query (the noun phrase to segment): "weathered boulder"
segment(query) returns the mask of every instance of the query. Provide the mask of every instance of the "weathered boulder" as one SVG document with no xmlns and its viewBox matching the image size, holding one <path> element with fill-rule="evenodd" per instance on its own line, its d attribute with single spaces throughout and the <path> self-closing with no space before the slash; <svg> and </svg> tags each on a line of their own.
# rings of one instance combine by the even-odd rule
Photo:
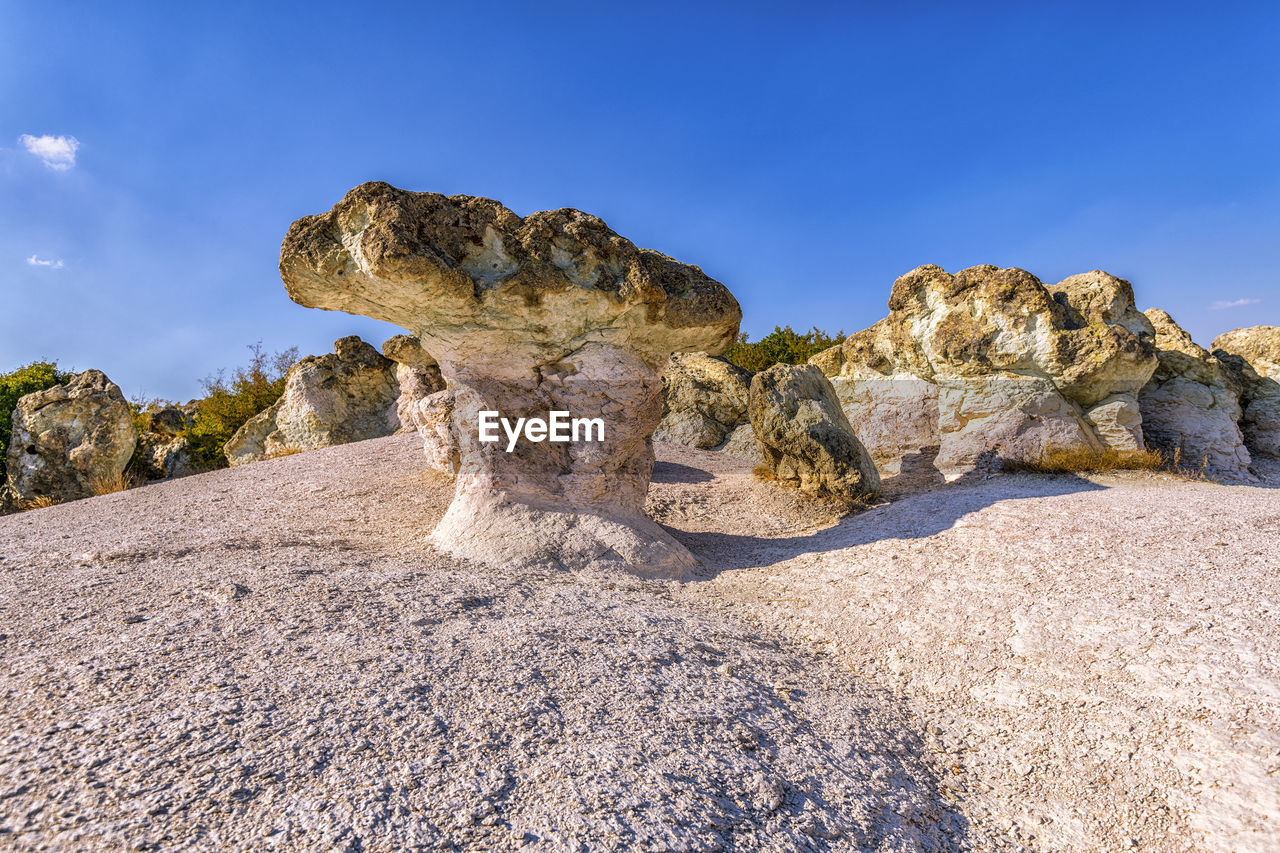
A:
<svg viewBox="0 0 1280 853">
<path fill-rule="evenodd" d="M 835 390 L 819 368 L 809 365 L 778 364 L 753 375 L 750 392 L 749 416 L 765 465 L 775 479 L 794 486 L 810 495 L 852 501 L 878 491 L 880 482 L 876 467 L 845 416 Z"/>
<path fill-rule="evenodd" d="M 455 476 L 460 458 L 459 444 L 452 425 L 453 409 L 453 393 L 449 391 L 434 359 L 422 347 L 417 337 L 412 335 L 397 335 L 384 342 L 382 354 L 396 362 L 396 373 L 401 391 L 395 405 L 396 417 L 400 425 L 400 431 L 415 430 L 423 440 L 424 453 L 431 467 L 450 476 Z"/>
<path fill-rule="evenodd" d="M 42 497 L 58 502 L 88 497 L 95 493 L 95 481 L 107 482 L 121 475 L 132 456 L 137 438 L 129 407 L 119 387 L 98 370 L 89 370 L 74 376 L 66 385 L 58 385 L 20 398 L 13 414 L 12 435 L 7 454 L 7 476 L 11 499 L 19 505 Z"/>
<path fill-rule="evenodd" d="M 303 305 L 372 316 L 410 329 L 437 362 L 453 396 L 452 420 L 460 457 L 453 503 L 432 535 L 436 543 L 454 554 L 478 560 L 575 568 L 603 562 L 625 565 L 649 574 L 678 577 L 695 564 L 693 556 L 642 512 L 653 462 L 651 435 L 661 417 L 661 374 L 672 352 L 722 352 L 733 342 L 741 311 L 728 291 L 697 268 L 631 244 L 593 216 L 569 208 L 520 217 L 492 199 L 401 191 L 381 182 L 357 186 L 329 212 L 294 222 L 282 246 L 281 274 L 291 298 Z M 604 421 L 604 440 L 564 442 L 519 438 L 509 453 L 507 440 L 480 441 L 480 412 L 492 411 L 514 423 L 518 417 L 548 420 L 552 410 Z"/>
<path fill-rule="evenodd" d="M 145 413 L 142 419 L 142 428 L 139 432 L 134 457 L 137 474 L 147 480 L 157 480 L 181 476 L 191 473 L 189 469 L 188 439 L 181 433 L 192 424 L 192 416 L 176 406 L 167 406 L 157 410 Z"/>
<path fill-rule="evenodd" d="M 702 352 L 673 355 L 663 375 L 663 415 L 654 437 L 704 449 L 715 449 L 759 461 L 759 452 L 751 435 L 747 410 L 752 374 L 721 358 L 711 357 Z"/>
<path fill-rule="evenodd" d="M 1139 396 L 1146 443 L 1185 470 L 1203 470 L 1208 477 L 1231 482 L 1255 482 L 1255 478 L 1249 469 L 1250 457 L 1238 425 L 1242 413 L 1237 392 L 1218 359 L 1196 344 L 1169 314 L 1159 309 L 1150 309 L 1145 313 L 1154 326 L 1159 365 Z"/>
<path fill-rule="evenodd" d="M 384 342 L 382 349 L 383 356 L 396 363 L 395 370 L 400 392 L 395 403 L 395 412 L 402 431 L 418 429 L 414 410 L 420 402 L 429 396 L 443 390 L 446 384 L 434 359 L 422 347 L 415 335 L 396 335 Z"/>
<path fill-rule="evenodd" d="M 1130 283 L 1100 271 L 1074 276 L 1049 289 L 1025 269 L 977 266 L 952 275 L 933 265 L 916 268 L 893 283 L 888 317 L 810 360 L 831 379 L 850 423 L 884 473 L 897 474 L 904 457 L 937 451 L 932 463 L 948 480 L 974 470 L 1000 467 L 1004 460 L 1034 459 L 1052 447 L 1138 451 L 1144 446 L 1137 394 L 1155 369 L 1156 359 L 1148 323 L 1134 308 Z"/>
<path fill-rule="evenodd" d="M 1243 410 L 1240 425 L 1246 446 L 1253 454 L 1280 459 L 1280 327 L 1260 326 L 1232 331 L 1219 336 L 1213 341 L 1214 355 L 1236 387 Z"/>
<path fill-rule="evenodd" d="M 295 452 L 380 437 L 393 434 L 399 425 L 394 406 L 400 391 L 394 363 L 355 335 L 335 341 L 334 353 L 302 358 L 289 370 L 282 395 L 273 405 L 245 423 L 225 445 L 224 454 L 233 466 Z"/>
</svg>

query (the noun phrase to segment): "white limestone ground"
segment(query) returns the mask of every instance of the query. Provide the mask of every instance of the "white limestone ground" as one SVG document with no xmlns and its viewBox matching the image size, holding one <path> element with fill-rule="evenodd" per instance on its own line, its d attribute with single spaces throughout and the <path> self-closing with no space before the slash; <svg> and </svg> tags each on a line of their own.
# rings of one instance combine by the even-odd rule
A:
<svg viewBox="0 0 1280 853">
<path fill-rule="evenodd" d="M 897 501 L 836 523 L 832 510 L 751 478 L 749 464 L 718 454 L 661 446 L 648 509 L 704 561 L 702 580 L 682 585 L 621 575 L 486 569 L 439 554 L 425 538 L 448 504 L 452 485 L 426 468 L 416 436 L 399 436 L 316 451 L 0 519 L 0 847 L 19 849 L 397 850 L 402 849 L 880 850 L 1103 849 L 1269 849 L 1280 843 L 1276 821 L 1280 707 L 1276 620 L 1280 491 L 1145 477 L 976 479 L 914 494 L 899 480 L 886 482 Z"/>
</svg>

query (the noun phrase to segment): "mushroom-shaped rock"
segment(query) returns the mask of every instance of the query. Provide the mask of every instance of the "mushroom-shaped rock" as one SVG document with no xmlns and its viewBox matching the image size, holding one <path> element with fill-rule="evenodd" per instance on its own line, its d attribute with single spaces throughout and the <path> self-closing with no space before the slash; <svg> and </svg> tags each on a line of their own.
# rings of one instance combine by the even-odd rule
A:
<svg viewBox="0 0 1280 853">
<path fill-rule="evenodd" d="M 58 385 L 21 397 L 13 413 L 13 426 L 7 461 L 9 488 L 18 504 L 42 498 L 49 498 L 59 502 L 87 497 L 94 493 L 96 480 L 113 479 L 124 471 L 134 451 L 137 435 L 129 407 L 119 387 L 99 370 L 88 370 L 75 376 L 65 385 Z"/>
<path fill-rule="evenodd" d="M 756 374 L 751 381 L 749 415 L 765 465 L 773 477 L 814 496 L 850 501 L 879 491 L 880 478 L 873 462 L 851 427 L 831 383 L 817 366 L 778 364 Z"/>
<path fill-rule="evenodd" d="M 642 509 L 653 464 L 652 435 L 662 413 L 661 375 L 671 353 L 687 351 L 723 352 L 733 341 L 742 314 L 730 292 L 697 268 L 635 245 L 611 231 L 601 219 L 569 208 L 522 217 L 490 199 L 402 191 L 381 182 L 353 188 L 330 212 L 293 223 L 282 246 L 281 273 L 290 297 L 302 305 L 370 316 L 410 329 L 437 364 L 452 393 L 452 417 L 459 455 L 454 501 L 433 534 L 434 542 L 456 555 L 480 560 L 578 568 L 601 562 L 621 563 L 648 574 L 677 578 L 694 564 L 693 556 L 645 515 Z M 604 422 L 603 440 L 554 442 L 534 429 L 515 440 L 481 441 L 480 413 L 490 412 L 514 425 L 519 418 L 550 420 L 552 411 Z"/>
</svg>

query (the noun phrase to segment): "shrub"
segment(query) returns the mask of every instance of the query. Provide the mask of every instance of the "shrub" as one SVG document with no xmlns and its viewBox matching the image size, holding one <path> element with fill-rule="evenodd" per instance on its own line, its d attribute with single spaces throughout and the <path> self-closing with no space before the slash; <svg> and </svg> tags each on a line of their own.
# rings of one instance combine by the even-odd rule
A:
<svg viewBox="0 0 1280 853">
<path fill-rule="evenodd" d="M 11 372 L 0 375 L 0 471 L 2 473 L 12 430 L 12 416 L 19 399 L 28 394 L 37 392 L 59 384 L 65 384 L 71 377 L 70 373 L 59 371 L 55 362 L 33 362 Z"/>
<path fill-rule="evenodd" d="M 725 359 L 746 370 L 758 372 L 778 363 L 803 364 L 812 356 L 842 342 L 846 337 L 843 331 L 832 336 L 815 327 L 802 334 L 789 327 L 778 327 L 759 341 L 751 343 L 745 333 L 739 335 L 738 339 L 725 354 Z"/>
<path fill-rule="evenodd" d="M 197 403 L 193 427 L 184 433 L 189 441 L 188 454 L 195 471 L 227 467 L 223 446 L 245 422 L 271 406 L 283 392 L 288 371 L 299 358 L 296 346 L 267 356 L 260 342 L 250 346 L 251 358 L 247 366 L 236 368 L 228 380 L 225 370 L 200 381 L 207 395 Z"/>
<path fill-rule="evenodd" d="M 1160 453 L 1151 450 L 1133 451 L 1119 451 L 1112 449 L 1099 450 L 1056 447 L 1049 447 L 1039 457 L 1031 460 L 1007 461 L 1004 465 L 1010 470 L 1052 474 L 1075 473 L 1092 473 L 1121 470 L 1163 470 L 1166 466 L 1166 461 Z"/>
</svg>

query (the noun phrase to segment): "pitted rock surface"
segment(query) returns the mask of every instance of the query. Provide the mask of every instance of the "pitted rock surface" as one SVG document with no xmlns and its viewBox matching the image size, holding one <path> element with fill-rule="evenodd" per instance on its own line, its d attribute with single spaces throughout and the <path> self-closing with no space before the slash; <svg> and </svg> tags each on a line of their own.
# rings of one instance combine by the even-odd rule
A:
<svg viewBox="0 0 1280 853">
<path fill-rule="evenodd" d="M 1242 414 L 1237 387 L 1218 359 L 1193 341 L 1168 313 L 1157 308 L 1145 312 L 1155 328 L 1159 365 L 1151 380 L 1142 390 L 1140 399 L 1147 444 L 1184 469 L 1202 471 L 1209 477 L 1227 481 L 1256 482 L 1250 467 L 1251 458 L 1239 426 Z"/>
<path fill-rule="evenodd" d="M 400 392 L 395 363 L 379 354 L 372 346 L 354 335 L 335 341 L 334 353 L 304 357 L 292 367 L 287 375 L 284 392 L 276 403 L 244 424 L 226 444 L 224 453 L 232 466 L 253 462 L 285 454 L 391 435 L 398 427 L 395 404 Z"/>
<path fill-rule="evenodd" d="M 663 375 L 663 416 L 654 437 L 704 449 L 720 450 L 755 461 L 761 460 L 751 432 L 747 410 L 752 374 L 723 359 L 699 353 L 673 355 Z"/>
<path fill-rule="evenodd" d="M 1024 269 L 977 266 L 952 274 L 929 264 L 900 277 L 893 285 L 887 318 L 810 360 L 831 378 L 852 426 L 885 473 L 898 474 L 903 458 L 926 452 L 935 456 L 933 465 L 948 478 L 1015 460 L 1034 458 L 1054 447 L 1138 451 L 1144 446 L 1137 395 L 1157 365 L 1149 324 L 1134 307 L 1130 283 L 1100 271 L 1070 277 L 1050 289 Z"/>
<path fill-rule="evenodd" d="M 610 230 L 601 219 L 569 208 L 521 217 L 491 199 L 403 191 L 382 183 L 367 183 L 355 188 L 327 214 L 302 218 L 292 225 L 282 247 L 281 274 L 291 298 L 303 305 L 371 316 L 410 329 L 437 364 L 453 395 L 452 417 L 459 450 L 455 500 L 432 536 L 454 554 L 487 562 L 512 561 L 569 568 L 601 561 L 618 562 L 647 573 L 678 577 L 694 565 L 693 556 L 642 512 L 653 461 L 651 437 L 661 415 L 661 374 L 671 353 L 686 351 L 724 352 L 734 338 L 742 312 L 727 289 L 697 268 L 635 245 Z M 522 441 L 508 454 L 505 442 L 479 441 L 479 412 L 496 411 L 503 418 L 547 418 L 553 409 L 577 418 L 604 418 L 604 441 L 564 443 Z"/>
<path fill-rule="evenodd" d="M 1234 383 L 1239 393 L 1242 412 L 1240 426 L 1247 447 L 1253 454 L 1280 459 L 1280 327 L 1260 326 L 1236 330 L 1221 335 L 1213 341 L 1214 355 Z"/>
<path fill-rule="evenodd" d="M 794 486 L 810 495 L 851 502 L 879 491 L 880 479 L 874 464 L 844 415 L 832 385 L 816 366 L 778 364 L 756 374 L 752 379 L 749 411 L 752 425 L 765 465 L 775 479 Z"/>
<path fill-rule="evenodd" d="M 138 435 L 128 405 L 119 387 L 98 370 L 87 370 L 75 376 L 66 385 L 58 385 L 21 397 L 13 413 L 13 425 L 7 457 L 7 469 L 9 500 L 18 506 L 40 498 L 50 498 L 58 502 L 84 498 L 93 494 L 94 480 L 113 478 L 123 472 L 134 450 Z"/>
</svg>

